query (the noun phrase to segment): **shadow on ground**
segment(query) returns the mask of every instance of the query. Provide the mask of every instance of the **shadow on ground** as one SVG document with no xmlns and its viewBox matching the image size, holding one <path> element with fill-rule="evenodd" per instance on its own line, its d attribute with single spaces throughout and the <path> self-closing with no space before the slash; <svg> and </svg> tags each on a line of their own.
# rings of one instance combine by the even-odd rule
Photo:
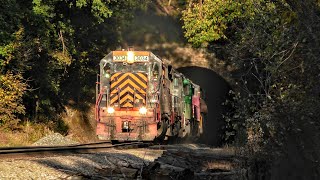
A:
<svg viewBox="0 0 320 180">
<path fill-rule="evenodd" d="M 145 164 L 150 162 L 134 155 L 123 153 L 124 154 L 116 153 L 112 153 L 104 152 L 106 153 L 88 154 L 79 154 L 75 156 L 69 156 L 65 157 L 63 156 L 47 159 L 38 159 L 34 161 L 38 163 L 64 173 L 66 177 L 61 178 L 82 179 L 105 179 L 117 177 L 118 178 L 132 179 L 136 179 L 140 175 L 144 165 Z"/>
<path fill-rule="evenodd" d="M 165 148 L 156 146 L 148 150 L 141 150 L 137 155 L 135 150 L 130 152 L 122 151 L 114 152 L 114 151 L 91 154 L 79 154 L 71 156 L 50 157 L 45 159 L 37 159 L 32 161 L 63 173 L 60 178 L 65 179 L 151 179 L 179 179 L 183 180 L 188 179 L 210 179 L 214 177 L 221 177 L 217 179 L 226 179 L 224 177 L 230 177 L 228 179 L 235 179 L 238 175 L 236 169 L 237 160 L 232 150 L 222 149 L 208 149 L 207 146 L 183 145 L 176 146 L 165 146 Z"/>
</svg>

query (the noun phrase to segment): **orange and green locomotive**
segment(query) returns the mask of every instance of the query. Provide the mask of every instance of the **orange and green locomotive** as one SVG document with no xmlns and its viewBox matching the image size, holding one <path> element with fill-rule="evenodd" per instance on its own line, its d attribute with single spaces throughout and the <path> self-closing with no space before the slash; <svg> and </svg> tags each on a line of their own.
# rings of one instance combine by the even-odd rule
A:
<svg viewBox="0 0 320 180">
<path fill-rule="evenodd" d="M 126 51 L 112 51 L 100 61 L 100 72 L 97 84 L 95 116 L 97 123 L 96 134 L 100 140 L 125 141 L 150 141 L 157 140 L 161 141 L 167 138 L 188 137 L 196 137 L 201 135 L 203 131 L 203 113 L 206 113 L 206 106 L 202 98 L 201 88 L 178 72 L 155 55 L 149 51 Z"/>
</svg>

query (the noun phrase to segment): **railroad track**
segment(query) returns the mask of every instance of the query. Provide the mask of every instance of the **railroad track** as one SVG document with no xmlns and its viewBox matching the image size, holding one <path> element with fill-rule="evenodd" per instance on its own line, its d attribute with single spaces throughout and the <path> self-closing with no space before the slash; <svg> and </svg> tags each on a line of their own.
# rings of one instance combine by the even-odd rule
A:
<svg viewBox="0 0 320 180">
<path fill-rule="evenodd" d="M 4 160 L 0 166 L 6 167 L 9 163 L 14 167 L 18 166 L 15 164 L 28 161 L 27 165 L 19 165 L 18 170 L 22 167 L 32 172 L 36 169 L 50 168 L 46 171 L 41 170 L 42 173 L 56 169 L 61 172 L 67 172 L 68 176 L 77 178 L 92 179 L 115 178 L 113 177 L 135 179 L 141 178 L 144 179 L 153 179 L 156 177 L 168 179 L 245 179 L 246 171 L 243 171 L 240 166 L 243 160 L 235 154 L 234 150 L 222 148 L 210 148 L 203 145 L 187 144 L 156 145 L 151 143 L 137 142 L 125 143 L 112 145 L 110 142 L 100 142 L 98 143 L 80 144 L 65 146 L 13 147 L 0 148 L 0 159 L 8 159 L 8 161 Z M 30 164 L 39 168 L 31 168 Z M 11 171 L 11 168 L 5 171 Z"/>
<path fill-rule="evenodd" d="M 113 148 L 120 149 L 127 149 L 147 147 L 153 144 L 152 143 L 138 142 L 123 143 L 115 144 L 105 141 L 101 142 L 91 143 L 82 144 L 79 144 L 63 146 L 36 146 L 14 147 L 6 147 L 0 148 L 0 158 L 17 158 L 28 157 L 32 156 L 32 157 L 60 155 L 68 155 L 78 153 L 93 153 L 102 152 L 106 150 L 107 149 Z"/>
</svg>

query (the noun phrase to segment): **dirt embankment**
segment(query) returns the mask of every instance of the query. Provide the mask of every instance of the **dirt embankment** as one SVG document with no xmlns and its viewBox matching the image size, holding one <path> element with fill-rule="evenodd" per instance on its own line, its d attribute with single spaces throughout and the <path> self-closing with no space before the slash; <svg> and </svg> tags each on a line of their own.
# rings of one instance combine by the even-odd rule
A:
<svg viewBox="0 0 320 180">
<path fill-rule="evenodd" d="M 66 112 L 62 116 L 64 121 L 68 127 L 68 133 L 67 137 L 68 137 L 75 140 L 75 141 L 84 143 L 87 142 L 93 142 L 98 140 L 95 134 L 95 130 L 96 124 L 94 116 L 95 116 L 94 105 L 88 105 L 88 109 L 78 109 L 71 107 L 64 107 L 66 108 Z"/>
</svg>

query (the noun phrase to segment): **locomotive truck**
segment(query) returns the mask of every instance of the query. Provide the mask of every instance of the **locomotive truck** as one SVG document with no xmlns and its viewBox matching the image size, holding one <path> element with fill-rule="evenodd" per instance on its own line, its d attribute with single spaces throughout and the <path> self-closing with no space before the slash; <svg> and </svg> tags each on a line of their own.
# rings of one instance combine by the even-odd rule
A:
<svg viewBox="0 0 320 180">
<path fill-rule="evenodd" d="M 162 141 L 169 138 L 175 138 L 198 137 L 203 133 L 203 116 L 207 109 L 204 101 L 202 97 L 202 91 L 199 85 L 194 83 L 151 52 L 147 51 L 120 50 L 122 51 L 112 51 L 100 61 L 100 73 L 97 77 L 96 90 L 96 94 L 95 117 L 97 122 L 96 133 L 100 140 L 121 141 Z"/>
</svg>

